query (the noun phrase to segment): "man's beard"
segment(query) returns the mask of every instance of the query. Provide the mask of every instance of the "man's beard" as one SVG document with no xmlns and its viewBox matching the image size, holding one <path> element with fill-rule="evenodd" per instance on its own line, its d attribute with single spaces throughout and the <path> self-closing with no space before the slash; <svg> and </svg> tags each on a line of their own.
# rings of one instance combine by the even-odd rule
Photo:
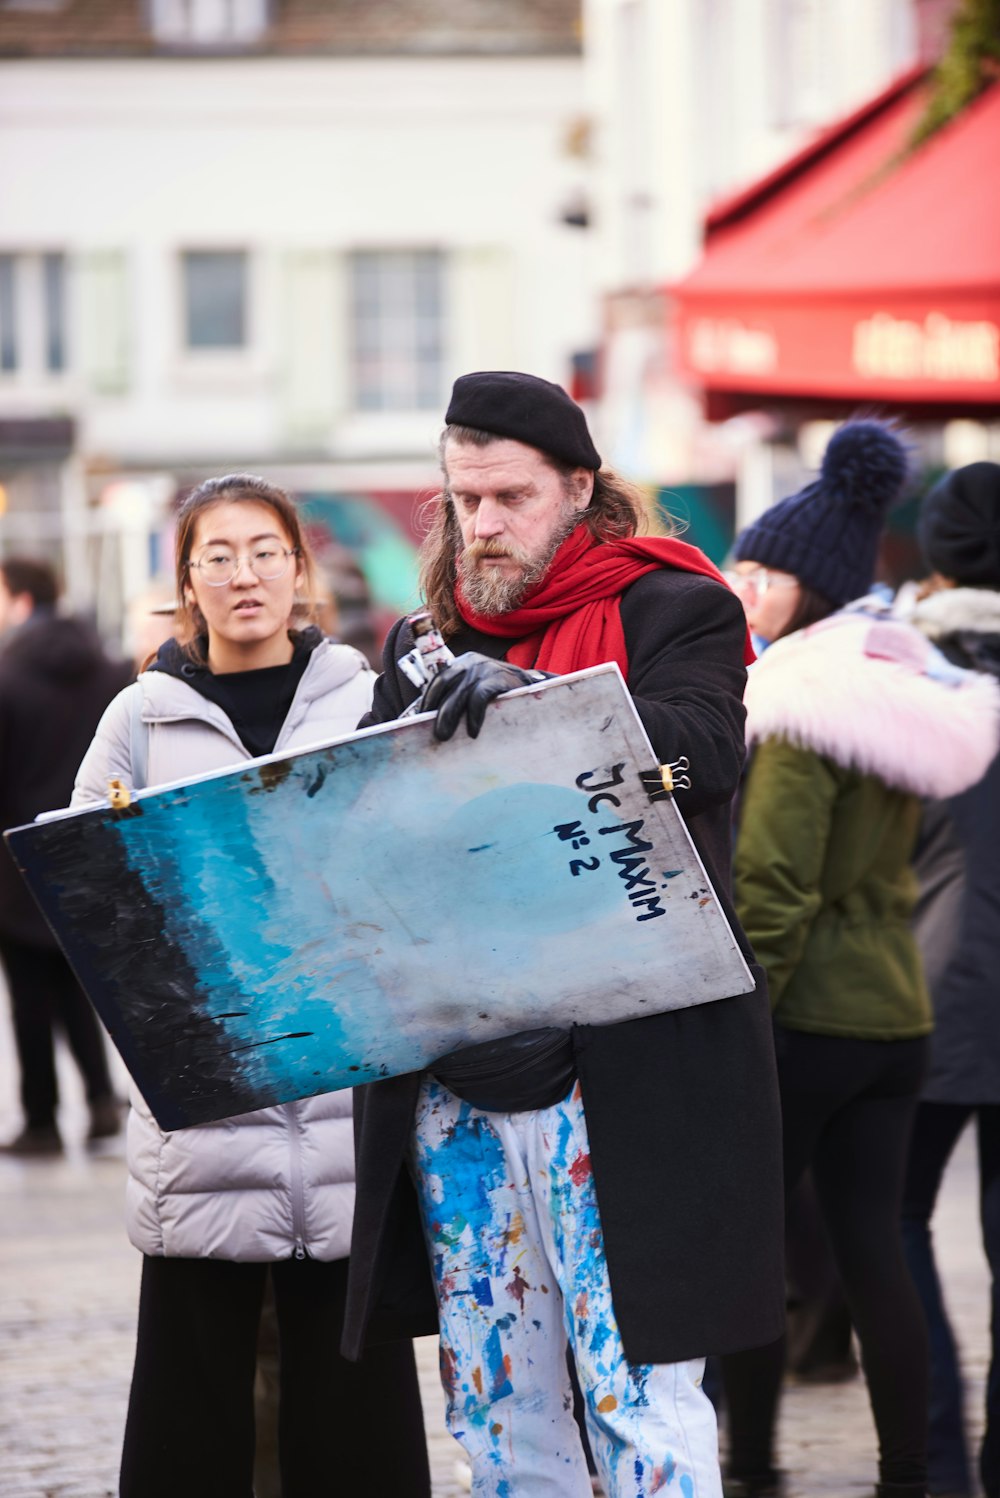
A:
<svg viewBox="0 0 1000 1498">
<path fill-rule="evenodd" d="M 457 569 L 464 599 L 476 613 L 486 616 L 504 614 L 517 608 L 527 594 L 545 575 L 559 546 L 576 527 L 582 517 L 577 508 L 567 505 L 553 534 L 540 552 L 532 553 L 500 540 L 473 541 L 458 554 Z M 505 558 L 517 564 L 518 571 L 512 573 L 493 566 L 480 566 L 483 558 Z"/>
</svg>

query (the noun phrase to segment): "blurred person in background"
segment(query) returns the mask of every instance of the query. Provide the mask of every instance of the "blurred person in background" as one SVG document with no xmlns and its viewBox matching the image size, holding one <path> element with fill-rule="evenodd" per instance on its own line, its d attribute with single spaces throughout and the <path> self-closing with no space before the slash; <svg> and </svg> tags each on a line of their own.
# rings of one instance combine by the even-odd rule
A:
<svg viewBox="0 0 1000 1498">
<path fill-rule="evenodd" d="M 157 576 L 140 592 L 129 599 L 126 610 L 126 645 L 132 657 L 136 674 L 143 670 L 165 640 L 175 635 L 177 607 L 173 577 Z"/>
<path fill-rule="evenodd" d="M 874 421 L 853 421 L 833 434 L 817 481 L 768 510 L 737 537 L 735 586 L 742 592 L 751 629 L 767 648 L 748 676 L 747 731 L 752 754 L 741 804 L 734 868 L 737 911 L 769 980 L 781 1090 L 786 1193 L 810 1166 L 855 1326 L 878 1434 L 880 1498 L 922 1498 L 926 1493 L 927 1341 L 921 1306 L 903 1258 L 899 1218 L 909 1134 L 926 1066 L 932 1012 L 910 919 L 917 890 L 910 863 L 924 794 L 961 791 L 979 779 L 993 755 L 999 697 L 993 681 L 953 670 L 910 626 L 881 617 L 888 605 L 844 607 L 871 587 L 884 519 L 907 479 L 906 449 L 891 429 Z M 730 1429 L 727 1498 L 763 1498 L 783 1490 L 772 1451 L 785 1354 L 782 1341 L 722 1360 Z"/>
<path fill-rule="evenodd" d="M 974 1117 L 977 1126 L 982 1233 L 992 1281 L 992 1352 L 986 1392 L 986 1422 L 979 1469 L 986 1498 L 1000 1498 L 1000 1026 L 1000 758 L 995 758 L 983 779 L 959 797 L 932 800 L 925 809 L 915 860 L 921 891 L 914 924 L 931 992 L 935 1019 L 930 1068 L 917 1109 L 903 1203 L 904 1246 L 928 1321 L 931 1359 L 929 1464 L 931 1493 L 963 1496 L 973 1493 L 964 1427 L 962 1380 L 954 1337 L 945 1310 L 931 1242 L 930 1221 L 947 1162 L 967 1122 Z M 1000 465 L 981 461 L 950 473 L 926 496 L 917 531 L 931 576 L 909 618 L 954 664 L 1000 677 Z"/>
<path fill-rule="evenodd" d="M 50 564 L 28 557 L 10 557 L 0 563 L 0 826 L 4 829 L 31 821 L 38 813 L 68 804 L 75 771 L 108 703 L 132 676 L 129 664 L 110 660 L 88 622 L 57 614 L 58 584 Z M 0 1148 L 4 1154 L 36 1158 L 61 1154 L 63 1143 L 57 1120 L 59 1102 L 54 1043 L 57 1027 L 64 1035 L 82 1077 L 89 1113 L 88 1144 L 114 1136 L 120 1130 L 120 1107 L 114 1096 L 102 1030 L 95 1012 L 58 947 L 4 844 L 0 846 L 0 955 L 9 990 L 20 1077 L 20 1098 L 25 1121 L 19 1135 Z"/>
<path fill-rule="evenodd" d="M 347 548 L 328 541 L 317 559 L 320 576 L 319 601 L 317 622 L 324 633 L 358 649 L 376 670 L 380 666 L 381 643 L 376 637 L 375 618 L 371 590 L 361 565 Z"/>
<path fill-rule="evenodd" d="M 376 1348 L 356 1367 L 339 1354 L 355 1189 L 351 1092 L 342 1090 L 208 1124 L 164 1133 L 134 1087 L 127 1136 L 129 1238 L 143 1254 L 136 1355 L 121 1467 L 120 1498 L 252 1498 L 255 1445 L 254 1380 L 262 1296 L 270 1278 L 280 1341 L 279 1460 L 283 1498 L 312 1498 L 327 1492 L 361 1493 L 377 1489 L 404 1498 L 429 1498 L 429 1476 L 419 1389 L 411 1342 Z M 178 514 L 175 557 L 179 639 L 166 640 L 149 669 L 111 704 L 81 765 L 72 804 L 104 800 L 110 777 L 137 788 L 240 765 L 248 759 L 350 733 L 370 703 L 374 676 L 356 649 L 327 641 L 310 619 L 315 590 L 313 564 L 294 504 L 283 491 L 252 475 L 237 474 L 205 481 L 188 496 Z"/>
</svg>

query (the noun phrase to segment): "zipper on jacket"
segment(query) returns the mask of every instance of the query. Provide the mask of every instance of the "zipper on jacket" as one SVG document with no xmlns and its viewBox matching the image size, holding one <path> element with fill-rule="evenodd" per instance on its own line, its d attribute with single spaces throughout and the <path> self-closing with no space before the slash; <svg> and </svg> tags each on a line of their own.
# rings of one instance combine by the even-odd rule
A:
<svg viewBox="0 0 1000 1498">
<path fill-rule="evenodd" d="M 272 753 L 278 753 L 284 751 L 293 735 L 305 718 L 309 708 L 315 699 L 313 692 L 314 682 L 307 683 L 311 672 L 315 675 L 316 655 L 326 641 L 321 641 L 311 653 L 305 669 L 298 683 L 292 700 L 280 729 Z"/>
<path fill-rule="evenodd" d="M 302 1134 L 301 1122 L 296 1103 L 283 1104 L 288 1119 L 289 1129 L 291 1169 L 291 1197 L 294 1244 L 293 1254 L 296 1259 L 301 1260 L 307 1257 L 304 1241 L 305 1233 L 304 1206 L 304 1189 L 301 1154 Z"/>
</svg>

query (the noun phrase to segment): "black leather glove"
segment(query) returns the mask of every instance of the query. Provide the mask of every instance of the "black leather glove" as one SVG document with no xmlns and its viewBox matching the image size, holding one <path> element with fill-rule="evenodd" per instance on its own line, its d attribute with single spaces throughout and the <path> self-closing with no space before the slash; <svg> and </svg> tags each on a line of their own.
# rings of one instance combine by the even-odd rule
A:
<svg viewBox="0 0 1000 1498">
<path fill-rule="evenodd" d="M 515 688 L 547 679 L 548 673 L 526 670 L 472 651 L 458 657 L 454 663 L 434 677 L 427 687 L 421 700 L 420 711 L 438 711 L 433 728 L 435 738 L 441 741 L 450 739 L 464 715 L 469 736 L 476 739 L 483 723 L 487 706 L 496 697 Z"/>
</svg>

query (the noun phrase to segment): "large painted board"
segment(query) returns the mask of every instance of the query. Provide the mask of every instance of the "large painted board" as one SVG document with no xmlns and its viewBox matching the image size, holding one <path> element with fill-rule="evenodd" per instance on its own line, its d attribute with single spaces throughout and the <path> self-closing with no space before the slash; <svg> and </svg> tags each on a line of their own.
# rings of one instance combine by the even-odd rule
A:
<svg viewBox="0 0 1000 1498">
<path fill-rule="evenodd" d="M 480 738 L 435 742 L 427 715 L 206 777 L 137 793 L 125 810 L 101 805 L 10 831 L 7 843 L 159 1123 L 170 1129 L 423 1067 L 456 1047 L 537 1026 L 612 1022 L 749 991 L 753 982 L 672 798 L 652 800 L 641 777 L 656 761 L 616 666 L 606 666 L 515 691 L 491 705 Z"/>
</svg>

